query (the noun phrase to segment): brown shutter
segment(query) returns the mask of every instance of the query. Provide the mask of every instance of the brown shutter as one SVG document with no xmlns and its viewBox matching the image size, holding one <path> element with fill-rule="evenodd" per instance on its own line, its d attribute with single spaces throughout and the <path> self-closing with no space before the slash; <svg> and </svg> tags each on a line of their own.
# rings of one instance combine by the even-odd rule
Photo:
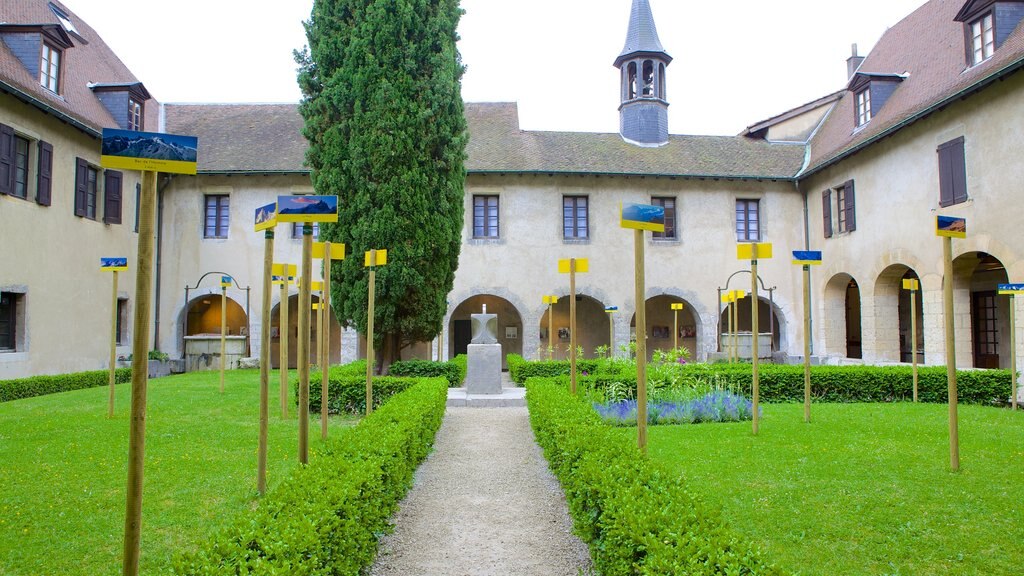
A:
<svg viewBox="0 0 1024 576">
<path fill-rule="evenodd" d="M 88 163 L 81 158 L 76 158 L 75 183 L 75 192 L 74 215 L 83 217 L 87 217 L 87 199 L 88 177 Z"/>
<path fill-rule="evenodd" d="M 856 231 L 856 214 L 855 205 L 854 180 L 849 180 L 844 183 L 845 191 L 845 206 L 841 209 L 845 209 L 846 231 L 849 232 Z"/>
<path fill-rule="evenodd" d="M 959 203 L 967 200 L 964 138 L 960 137 L 949 143 L 949 153 L 951 166 L 952 188 L 952 195 L 953 203 Z"/>
<path fill-rule="evenodd" d="M 53 153 L 53 149 L 52 145 L 44 141 L 39 141 L 39 157 L 37 179 L 37 195 L 36 200 L 39 205 L 46 206 L 51 206 L 52 175 Z"/>
<path fill-rule="evenodd" d="M 954 141 L 941 144 L 937 150 L 939 166 L 940 206 L 949 206 L 955 203 L 954 188 L 954 151 L 953 146 L 956 142 Z"/>
<path fill-rule="evenodd" d="M 0 194 L 11 194 L 14 187 L 14 158 L 15 154 L 14 145 L 14 132 L 12 127 L 0 123 Z"/>
<path fill-rule="evenodd" d="M 104 215 L 104 222 L 110 224 L 121 224 L 122 200 L 122 173 L 118 171 L 106 170 L 104 180 L 104 192 L 105 196 Z"/>
<path fill-rule="evenodd" d="M 830 238 L 833 236 L 833 231 L 831 211 L 831 189 L 826 189 L 822 194 L 822 208 L 824 228 L 824 238 Z"/>
</svg>

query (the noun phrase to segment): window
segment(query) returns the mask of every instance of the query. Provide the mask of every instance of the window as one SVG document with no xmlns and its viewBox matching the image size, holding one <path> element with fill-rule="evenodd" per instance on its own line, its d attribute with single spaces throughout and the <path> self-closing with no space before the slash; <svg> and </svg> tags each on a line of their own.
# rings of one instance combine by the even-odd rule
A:
<svg viewBox="0 0 1024 576">
<path fill-rule="evenodd" d="M 495 195 L 487 196 L 475 195 L 473 198 L 473 238 L 499 238 L 499 197 Z"/>
<path fill-rule="evenodd" d="M 964 202 L 968 199 L 966 188 L 966 173 L 964 139 L 962 136 L 940 145 L 937 149 L 939 168 L 940 207 L 944 207 Z"/>
<path fill-rule="evenodd" d="M 736 202 L 736 230 L 738 242 L 760 242 L 759 225 L 759 200 L 754 200 L 738 199 Z"/>
<path fill-rule="evenodd" d="M 292 223 L 292 239 L 301 239 L 302 237 L 303 223 Z M 312 223 L 313 231 L 313 240 L 319 240 L 319 223 L 317 222 Z"/>
<path fill-rule="evenodd" d="M 98 175 L 98 169 L 91 165 L 82 158 L 76 158 L 75 200 L 75 215 L 95 220 L 96 214 Z"/>
<path fill-rule="evenodd" d="M 104 211 L 104 222 L 110 224 L 121 224 L 122 202 L 122 186 L 123 176 L 121 172 L 107 169 L 104 173 L 104 196 L 105 200 Z"/>
<path fill-rule="evenodd" d="M 18 324 L 19 312 L 18 308 L 24 295 L 10 292 L 0 292 L 0 352 L 14 352 L 18 350 L 19 340 L 20 340 L 18 332 L 21 327 Z"/>
<path fill-rule="evenodd" d="M 631 100 L 636 98 L 637 92 L 637 66 L 635 62 L 630 62 L 627 66 L 626 72 L 627 76 L 627 99 Z"/>
<path fill-rule="evenodd" d="M 229 214 L 229 195 L 205 195 L 205 217 L 204 238 L 228 238 Z"/>
<path fill-rule="evenodd" d="M 658 97 L 663 100 L 667 99 L 666 98 L 666 83 L 665 76 L 666 78 L 665 66 L 662 62 L 659 65 Z"/>
<path fill-rule="evenodd" d="M 128 130 L 135 131 L 143 131 L 143 106 L 133 98 L 129 98 L 128 107 Z"/>
<path fill-rule="evenodd" d="M 971 65 L 976 65 L 986 60 L 992 56 L 995 46 L 995 38 L 993 24 L 993 17 L 991 11 L 970 23 L 969 28 L 971 47 Z"/>
<path fill-rule="evenodd" d="M 117 301 L 116 328 L 116 345 L 123 345 L 127 340 L 127 335 L 126 328 L 128 324 L 128 300 L 120 298 Z"/>
<path fill-rule="evenodd" d="M 78 32 L 68 15 L 64 11 L 60 9 L 51 2 L 49 5 L 50 9 L 58 19 L 65 30 L 78 35 Z"/>
<path fill-rule="evenodd" d="M 652 204 L 664 208 L 665 224 L 665 232 L 653 232 L 653 238 L 658 239 L 676 239 L 676 218 L 675 197 L 653 197 Z"/>
<path fill-rule="evenodd" d="M 44 42 L 42 48 L 40 71 L 40 84 L 45 88 L 55 93 L 59 93 L 59 83 L 61 52 L 48 43 Z"/>
<path fill-rule="evenodd" d="M 654 65 L 652 60 L 645 60 L 643 63 L 643 91 L 642 93 L 644 97 L 654 97 Z"/>
<path fill-rule="evenodd" d="M 870 86 L 856 93 L 855 101 L 856 111 L 856 126 L 863 126 L 871 120 L 871 107 Z"/>
<path fill-rule="evenodd" d="M 588 239 L 588 197 L 584 196 L 563 196 L 563 235 L 564 239 Z"/>
<path fill-rule="evenodd" d="M 14 186 L 11 195 L 19 198 L 26 199 L 28 194 L 28 185 L 29 141 L 15 134 L 14 139 Z"/>
<path fill-rule="evenodd" d="M 825 190 L 823 196 L 824 238 L 831 238 L 835 234 L 856 231 L 856 218 L 854 180 L 848 180 L 840 186 Z M 834 223 L 832 218 L 833 209 L 836 215 Z M 835 198 L 835 204 L 832 203 L 833 191 Z"/>
</svg>

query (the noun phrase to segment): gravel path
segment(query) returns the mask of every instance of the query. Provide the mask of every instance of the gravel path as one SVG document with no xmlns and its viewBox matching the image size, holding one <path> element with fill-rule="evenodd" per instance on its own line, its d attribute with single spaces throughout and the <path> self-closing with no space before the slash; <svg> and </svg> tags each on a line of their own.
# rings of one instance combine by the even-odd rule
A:
<svg viewBox="0 0 1024 576">
<path fill-rule="evenodd" d="M 588 548 L 571 531 L 571 522 L 561 488 L 550 472 L 530 429 L 527 408 L 448 408 L 433 450 L 417 472 L 414 485 L 393 519 L 396 526 L 394 533 L 383 538 L 376 564 L 372 567 L 371 575 L 428 575 L 435 576 L 501 575 L 574 576 L 591 573 Z"/>
</svg>

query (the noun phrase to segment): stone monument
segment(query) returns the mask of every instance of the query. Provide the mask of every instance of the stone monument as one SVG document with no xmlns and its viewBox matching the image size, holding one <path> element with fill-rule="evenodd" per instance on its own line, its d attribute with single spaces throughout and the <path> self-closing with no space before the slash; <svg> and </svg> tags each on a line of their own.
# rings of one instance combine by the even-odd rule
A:
<svg viewBox="0 0 1024 576">
<path fill-rule="evenodd" d="M 501 394 L 502 390 L 501 381 L 502 349 L 496 338 L 497 322 L 496 315 L 488 314 L 484 304 L 483 313 L 471 315 L 472 339 L 467 352 L 467 366 L 466 389 L 467 394 Z"/>
</svg>

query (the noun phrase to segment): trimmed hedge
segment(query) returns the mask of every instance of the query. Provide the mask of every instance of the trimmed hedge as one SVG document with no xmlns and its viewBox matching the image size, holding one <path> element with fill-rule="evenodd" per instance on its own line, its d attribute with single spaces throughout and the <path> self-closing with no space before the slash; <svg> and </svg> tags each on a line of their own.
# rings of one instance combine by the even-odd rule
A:
<svg viewBox="0 0 1024 576">
<path fill-rule="evenodd" d="M 35 376 L 19 379 L 0 381 L 0 403 L 19 399 L 109 385 L 109 370 L 104 370 L 81 372 L 55 375 Z M 119 384 L 131 381 L 131 368 L 116 368 L 115 373 L 115 382 Z"/>
<path fill-rule="evenodd" d="M 688 492 L 679 477 L 669 473 L 640 454 L 632 440 L 602 423 L 596 413 L 586 401 L 571 396 L 566 389 L 549 378 L 531 378 L 526 384 L 531 425 L 552 470 L 561 482 L 574 520 L 574 530 L 589 546 L 595 567 L 603 576 L 689 574 L 779 575 L 784 573 L 765 561 L 760 551 L 728 529 L 719 515 Z"/>
<path fill-rule="evenodd" d="M 510 379 L 522 386 L 530 377 L 553 377 L 561 375 L 570 375 L 570 362 L 565 360 L 545 361 L 527 361 L 519 354 L 508 354 L 506 358 Z M 581 359 L 577 358 L 577 375 L 584 373 L 593 374 L 598 369 L 599 361 L 592 359 Z"/>
<path fill-rule="evenodd" d="M 300 466 L 268 494 L 255 510 L 248 511 L 195 552 L 175 559 L 175 574 L 194 576 L 250 574 L 302 575 L 359 574 L 375 560 L 379 534 L 390 530 L 389 519 L 411 484 L 416 467 L 428 454 L 443 416 L 447 395 L 447 382 L 440 378 L 420 381 L 388 402 L 354 427 L 337 431 L 321 454 L 314 454 L 308 466 Z"/>
<path fill-rule="evenodd" d="M 328 396 L 328 411 L 334 413 L 347 412 L 357 414 L 365 413 L 366 378 L 364 362 L 364 373 L 353 376 L 344 367 L 332 368 L 329 373 Z M 389 377 L 373 377 L 373 403 L 375 409 L 394 395 L 404 391 L 417 382 L 418 378 Z M 322 376 L 320 372 L 310 373 L 309 408 L 312 413 L 319 413 L 321 408 Z M 296 379 L 293 383 L 293 396 L 298 404 L 298 382 Z"/>
<path fill-rule="evenodd" d="M 466 355 L 460 355 L 447 362 L 440 362 L 418 359 L 394 362 L 389 368 L 389 375 L 400 377 L 445 377 L 449 382 L 449 387 L 460 387 L 465 379 L 467 367 Z"/>
</svg>

